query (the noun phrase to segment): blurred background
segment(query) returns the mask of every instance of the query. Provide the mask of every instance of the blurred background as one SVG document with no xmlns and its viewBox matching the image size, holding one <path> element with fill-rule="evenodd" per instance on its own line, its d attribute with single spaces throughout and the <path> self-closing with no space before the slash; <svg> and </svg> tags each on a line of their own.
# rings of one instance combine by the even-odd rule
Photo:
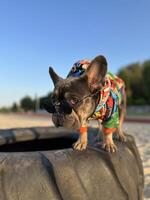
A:
<svg viewBox="0 0 150 200">
<path fill-rule="evenodd" d="M 78 0 L 74 1 L 66 0 L 61 1 L 55 0 L 25 0 L 1 0 L 0 3 L 0 129 L 20 127 L 43 126 L 48 126 L 53 125 L 50 117 L 42 108 L 42 103 L 46 98 L 50 96 L 53 89 L 53 85 L 48 73 L 49 66 L 53 66 L 56 71 L 60 76 L 65 77 L 74 63 L 78 60 L 86 58 L 91 59 L 100 54 L 104 55 L 107 58 L 109 71 L 118 75 L 125 81 L 127 93 L 127 103 L 128 103 L 126 120 L 124 124 L 124 131 L 130 133 L 135 136 L 142 157 L 144 168 L 146 185 L 145 190 L 145 199 L 150 199 L 150 151 L 149 153 L 150 143 L 150 11 L 150 0 L 119 0 L 111 1 L 107 0 L 103 1 L 95 0 Z"/>
<path fill-rule="evenodd" d="M 150 37 L 150 15 L 149 11 L 150 3 L 148 0 L 143 1 L 139 0 L 128 1 L 130 0 L 102 1 L 95 0 L 93 1 L 71 1 L 67 0 L 61 1 L 53 1 L 45 0 L 41 2 L 40 0 L 23 1 L 15 0 L 13 1 L 8 0 L 0 1 L 0 25 L 1 29 L 0 40 L 0 72 L 1 76 L 0 81 L 0 113 L 17 112 L 17 113 L 30 112 L 43 113 L 41 105 L 44 99 L 52 93 L 53 85 L 48 74 L 48 67 L 52 65 L 60 76 L 65 77 L 73 64 L 78 60 L 86 58 L 91 59 L 100 54 L 106 56 L 109 66 L 110 71 L 120 76 L 125 81 L 126 85 L 128 105 L 128 115 L 149 115 L 150 111 Z"/>
</svg>

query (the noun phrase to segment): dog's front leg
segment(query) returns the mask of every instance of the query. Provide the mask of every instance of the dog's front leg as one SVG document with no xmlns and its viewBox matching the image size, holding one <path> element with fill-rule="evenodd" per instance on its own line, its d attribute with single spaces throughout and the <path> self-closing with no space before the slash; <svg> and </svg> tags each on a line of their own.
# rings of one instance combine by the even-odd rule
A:
<svg viewBox="0 0 150 200">
<path fill-rule="evenodd" d="M 85 125 L 81 127 L 79 131 L 79 137 L 77 141 L 73 146 L 74 149 L 79 150 L 85 150 L 87 146 L 88 141 L 87 140 L 87 124 L 85 127 Z"/>
<path fill-rule="evenodd" d="M 115 144 L 114 145 L 113 137 L 113 133 L 115 130 L 115 129 L 111 131 L 109 131 L 109 134 L 104 127 L 102 132 L 103 134 L 103 147 L 106 151 L 111 152 L 116 152 L 117 148 Z"/>
</svg>

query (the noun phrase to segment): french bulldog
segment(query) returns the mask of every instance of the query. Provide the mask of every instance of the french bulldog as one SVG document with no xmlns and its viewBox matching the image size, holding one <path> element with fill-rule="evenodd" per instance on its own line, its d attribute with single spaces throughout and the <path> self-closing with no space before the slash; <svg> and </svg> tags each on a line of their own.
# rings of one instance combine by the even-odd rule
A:
<svg viewBox="0 0 150 200">
<path fill-rule="evenodd" d="M 111 152 L 115 152 L 117 148 L 113 140 L 113 135 L 114 133 L 118 134 L 120 140 L 125 142 L 125 137 L 122 130 L 122 124 L 124 120 L 126 109 L 126 100 L 125 85 L 123 81 L 118 77 L 114 75 L 107 72 L 107 59 L 101 55 L 94 58 L 91 62 L 85 61 L 80 62 L 80 69 L 74 65 L 69 74 L 65 80 L 55 73 L 52 67 L 49 68 L 49 73 L 52 80 L 54 84 L 54 89 L 51 98 L 48 103 L 44 105 L 45 109 L 50 113 L 52 113 L 52 119 L 56 127 L 61 126 L 71 129 L 75 130 L 79 130 L 79 137 L 77 141 L 73 146 L 74 149 L 79 150 L 85 150 L 87 146 L 88 142 L 87 135 L 87 131 L 88 123 L 89 119 L 95 119 L 99 121 L 102 126 L 103 140 L 103 147 L 106 151 Z M 82 72 L 78 76 L 74 76 L 75 72 L 80 72 L 78 71 Z"/>
</svg>

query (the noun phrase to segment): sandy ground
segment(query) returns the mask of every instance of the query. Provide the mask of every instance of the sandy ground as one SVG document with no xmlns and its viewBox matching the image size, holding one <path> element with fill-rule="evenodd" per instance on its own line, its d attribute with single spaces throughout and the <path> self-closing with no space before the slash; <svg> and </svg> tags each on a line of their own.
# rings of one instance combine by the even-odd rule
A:
<svg viewBox="0 0 150 200">
<path fill-rule="evenodd" d="M 37 117 L 33 115 L 28 115 L 12 114 L 0 114 L 0 129 L 12 128 L 21 127 L 19 128 L 28 127 L 45 126 L 52 126 L 53 124 L 51 120 L 47 116 L 43 117 Z"/>
<path fill-rule="evenodd" d="M 150 200 L 150 124 L 138 123 L 124 123 L 124 125 L 123 127 L 125 132 L 129 134 L 133 135 L 136 141 L 137 146 L 139 150 L 143 164 L 144 169 L 145 181 L 145 193 L 144 191 L 145 196 L 144 200 Z"/>
<path fill-rule="evenodd" d="M 150 200 L 150 124 L 142 123 L 133 123 L 125 122 L 123 127 L 125 132 L 134 136 L 143 162 L 145 178 L 145 200 Z M 12 128 L 21 127 L 43 126 L 52 126 L 53 124 L 51 120 L 47 117 L 38 116 L 38 117 L 32 115 L 26 116 L 22 115 L 6 114 L 8 115 L 2 114 L 0 114 L 0 129 Z"/>
</svg>

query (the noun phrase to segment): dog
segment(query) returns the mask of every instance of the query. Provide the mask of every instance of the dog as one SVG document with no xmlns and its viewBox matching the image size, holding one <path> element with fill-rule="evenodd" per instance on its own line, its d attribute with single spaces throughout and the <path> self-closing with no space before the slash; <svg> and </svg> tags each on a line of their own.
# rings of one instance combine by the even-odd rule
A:
<svg viewBox="0 0 150 200">
<path fill-rule="evenodd" d="M 126 109 L 126 98 L 125 85 L 122 79 L 112 74 L 107 72 L 107 61 L 105 57 L 101 55 L 95 57 L 91 62 L 87 60 L 77 61 L 73 66 L 66 79 L 64 79 L 58 76 L 51 66 L 49 69 L 49 73 L 52 80 L 54 84 L 54 90 L 50 99 L 43 107 L 50 113 L 52 113 L 52 119 L 56 127 L 61 126 L 71 129 L 75 130 L 79 130 L 79 137 L 77 141 L 73 146 L 74 149 L 79 150 L 85 150 L 88 144 L 87 133 L 88 121 L 91 119 L 95 119 L 99 121 L 102 125 L 103 141 L 103 147 L 106 151 L 111 152 L 115 152 L 117 148 L 113 140 L 113 134 L 117 133 L 121 141 L 125 142 L 126 138 L 122 130 L 122 124 L 124 120 Z"/>
</svg>

